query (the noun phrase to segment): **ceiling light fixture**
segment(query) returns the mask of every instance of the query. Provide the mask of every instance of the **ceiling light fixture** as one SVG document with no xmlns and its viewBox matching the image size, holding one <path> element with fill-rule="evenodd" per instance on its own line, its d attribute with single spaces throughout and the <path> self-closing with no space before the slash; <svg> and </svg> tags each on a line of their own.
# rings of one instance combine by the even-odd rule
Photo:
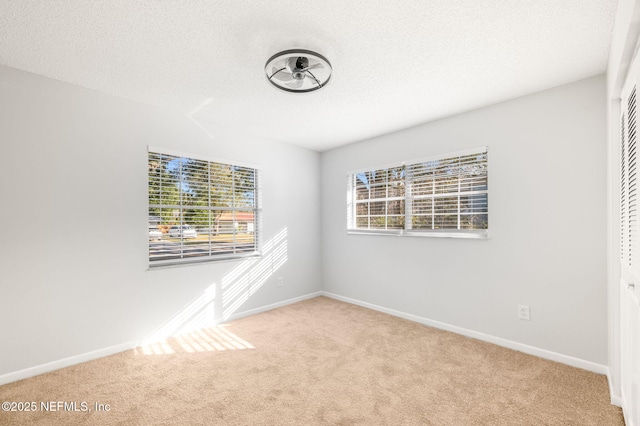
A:
<svg viewBox="0 0 640 426">
<path fill-rule="evenodd" d="M 302 49 L 291 49 L 273 55 L 265 64 L 265 73 L 268 80 L 276 87 L 285 91 L 297 93 L 302 93 L 317 90 L 323 87 L 329 82 L 332 71 L 331 65 L 325 57 L 315 52 Z"/>
</svg>

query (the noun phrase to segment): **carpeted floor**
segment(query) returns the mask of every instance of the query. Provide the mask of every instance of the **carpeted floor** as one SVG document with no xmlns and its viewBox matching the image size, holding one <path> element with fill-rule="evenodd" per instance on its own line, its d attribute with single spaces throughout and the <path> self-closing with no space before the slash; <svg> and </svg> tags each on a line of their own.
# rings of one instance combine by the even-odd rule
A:
<svg viewBox="0 0 640 426">
<path fill-rule="evenodd" d="M 132 425 L 308 425 L 321 424 L 344 425 L 624 425 L 621 409 L 610 405 L 606 377 L 599 375 L 323 297 L 319 297 L 156 344 L 139 348 L 0 387 L 0 401 L 36 402 L 36 412 L 0 412 L 0 425 L 57 425 L 61 424 Z M 102 411 L 96 409 L 96 403 L 104 405 Z"/>
</svg>

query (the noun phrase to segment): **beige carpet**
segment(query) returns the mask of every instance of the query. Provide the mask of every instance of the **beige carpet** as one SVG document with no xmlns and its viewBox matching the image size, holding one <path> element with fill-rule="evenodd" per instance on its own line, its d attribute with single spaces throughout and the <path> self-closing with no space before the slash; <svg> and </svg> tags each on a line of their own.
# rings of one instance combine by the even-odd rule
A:
<svg viewBox="0 0 640 426">
<path fill-rule="evenodd" d="M 0 425 L 21 425 L 96 424 L 103 425 L 303 425 L 324 424 L 347 425 L 624 425 L 621 409 L 610 405 L 606 377 L 595 374 L 323 297 L 319 297 L 155 345 L 151 345 L 0 387 L 0 401 L 35 401 L 37 412 L 0 412 Z M 58 402 L 76 402 L 76 411 L 67 411 Z M 44 411 L 41 402 L 55 402 L 49 405 L 62 411 Z M 95 411 L 95 403 L 109 404 L 109 411 Z"/>
</svg>

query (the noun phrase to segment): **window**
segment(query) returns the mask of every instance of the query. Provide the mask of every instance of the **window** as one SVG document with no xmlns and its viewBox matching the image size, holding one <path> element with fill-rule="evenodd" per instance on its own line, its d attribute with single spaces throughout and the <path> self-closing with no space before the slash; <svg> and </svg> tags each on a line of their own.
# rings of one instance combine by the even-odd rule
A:
<svg viewBox="0 0 640 426">
<path fill-rule="evenodd" d="M 148 154 L 149 245 L 149 261 L 151 266 L 252 256 L 258 254 L 259 218 L 259 174 L 256 168 L 244 165 L 210 161 L 150 147 Z"/>
<path fill-rule="evenodd" d="M 482 238 L 488 235 L 488 196 L 487 147 L 393 165 L 373 170 L 359 171 L 348 174 L 348 231 L 352 233 L 436 236 Z"/>
</svg>

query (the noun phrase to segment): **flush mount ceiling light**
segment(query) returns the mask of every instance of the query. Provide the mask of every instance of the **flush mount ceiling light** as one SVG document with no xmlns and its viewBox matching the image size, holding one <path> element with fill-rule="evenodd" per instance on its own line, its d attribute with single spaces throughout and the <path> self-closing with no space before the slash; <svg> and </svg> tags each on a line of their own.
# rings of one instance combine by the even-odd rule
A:
<svg viewBox="0 0 640 426">
<path fill-rule="evenodd" d="M 285 91 L 301 93 L 317 90 L 323 87 L 329 82 L 332 70 L 331 65 L 325 57 L 315 52 L 301 49 L 292 49 L 275 54 L 265 63 L 265 71 L 267 79 L 276 87 Z"/>
</svg>

